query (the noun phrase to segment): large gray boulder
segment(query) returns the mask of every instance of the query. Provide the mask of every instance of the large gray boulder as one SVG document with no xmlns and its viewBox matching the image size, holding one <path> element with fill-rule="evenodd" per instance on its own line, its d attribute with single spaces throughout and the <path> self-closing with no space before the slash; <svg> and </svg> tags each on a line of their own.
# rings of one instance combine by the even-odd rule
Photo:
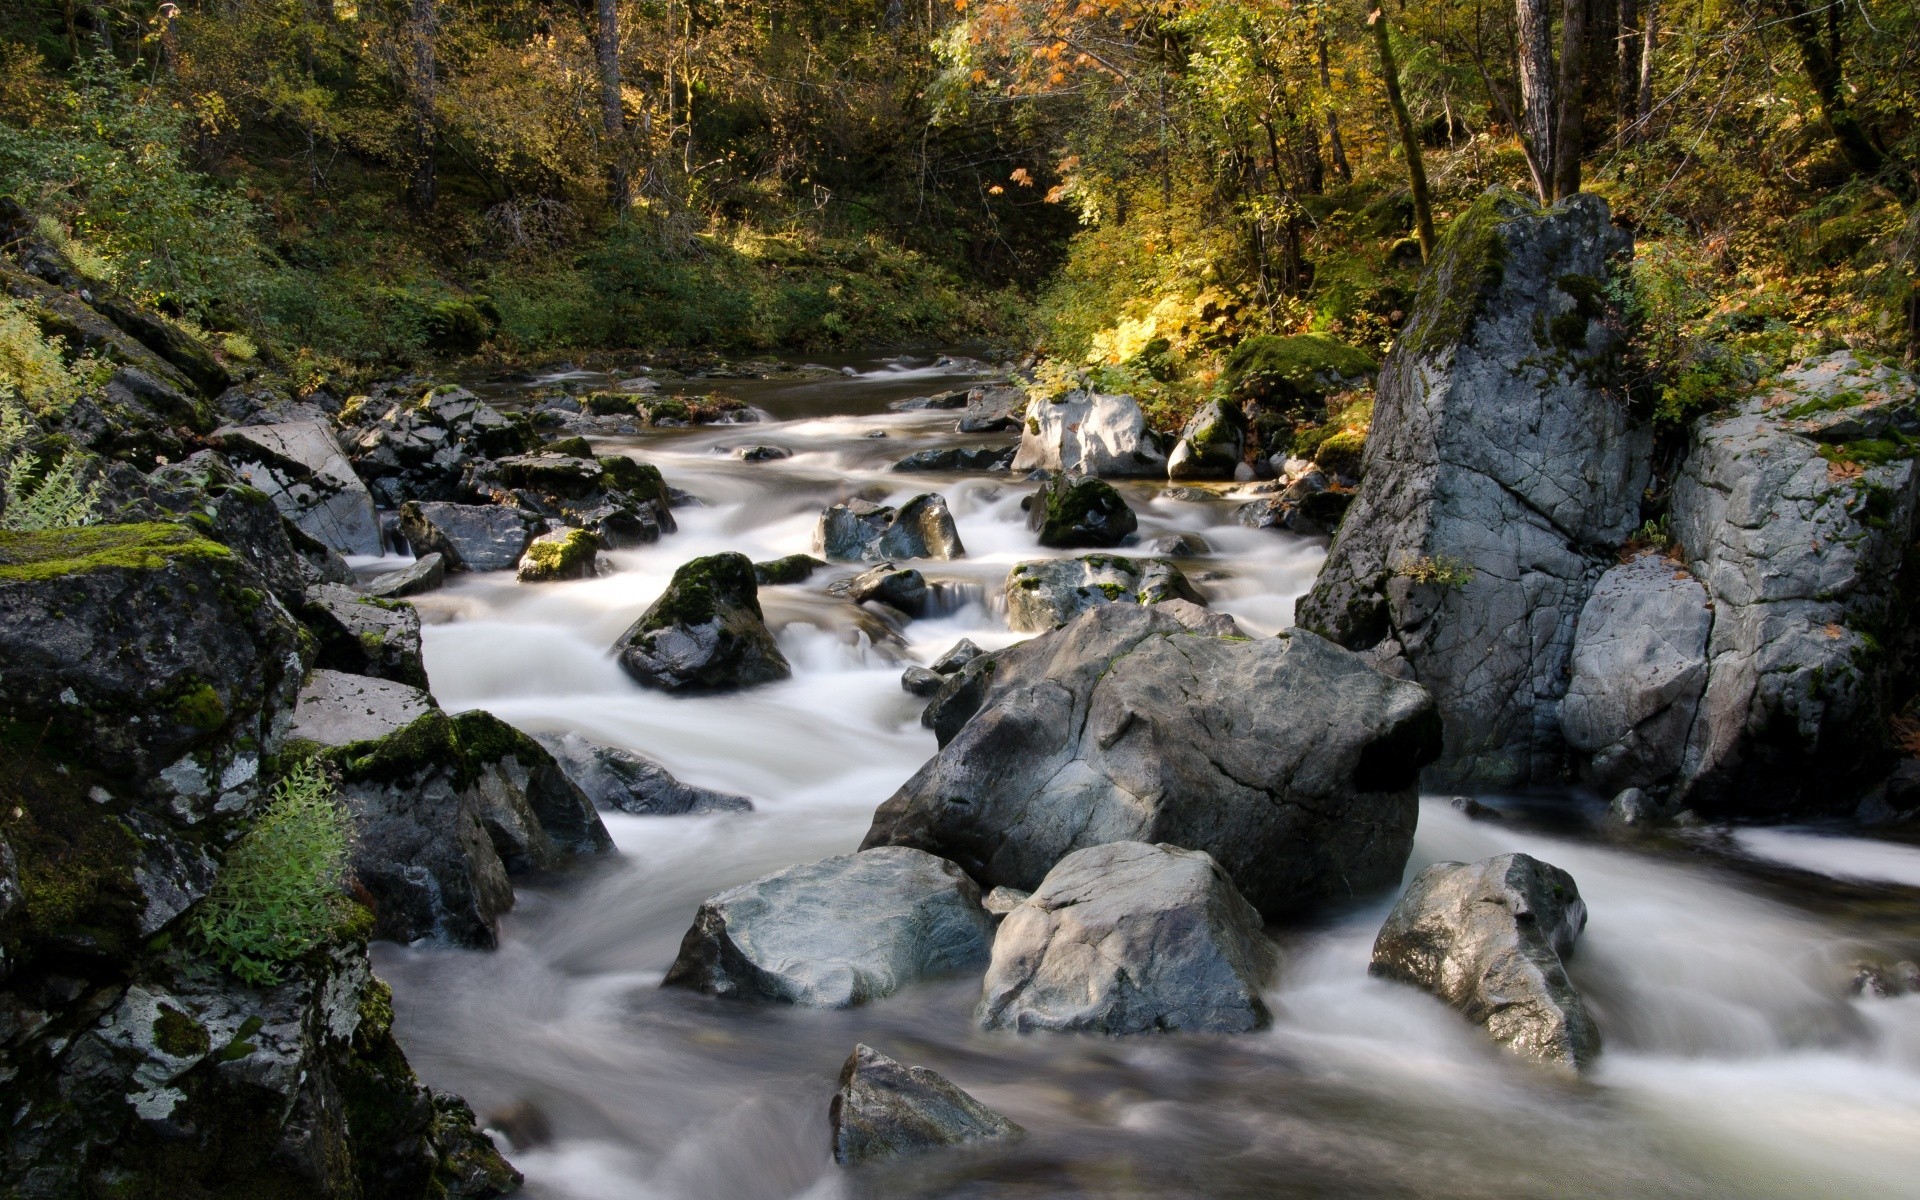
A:
<svg viewBox="0 0 1920 1200">
<path fill-rule="evenodd" d="M 1920 505 L 1920 476 L 1905 439 L 1920 432 L 1920 402 L 1913 376 L 1841 353 L 1812 360 L 1787 373 L 1723 416 L 1703 418 L 1672 490 L 1671 533 L 1712 600 L 1705 690 L 1686 742 L 1677 798 L 1691 807 L 1751 816 L 1849 806 L 1871 771 L 1885 765 L 1881 732 L 1913 651 L 1912 578 L 1906 567 Z"/>
<path fill-rule="evenodd" d="M 1708 673 L 1707 643 L 1714 616 L 1704 587 L 1686 569 L 1660 554 L 1644 554 L 1605 572 L 1581 612 L 1570 660 L 1570 682 L 1559 712 L 1567 744 L 1583 757 L 1581 775 L 1603 792 L 1670 782 L 1678 773 Z"/>
<path fill-rule="evenodd" d="M 815 533 L 815 550 L 832 562 L 880 561 L 924 558 L 949 559 L 964 557 L 965 550 L 943 496 L 931 493 L 915 496 L 897 508 L 858 498 L 825 509 Z"/>
<path fill-rule="evenodd" d="M 1245 457 L 1247 433 L 1246 422 L 1238 407 L 1219 400 L 1212 400 L 1202 405 L 1184 427 L 1168 460 L 1168 478 L 1173 479 L 1231 479 Z"/>
<path fill-rule="evenodd" d="M 1576 1071 L 1590 1065 L 1602 1046 L 1599 1031 L 1566 974 L 1564 962 L 1586 922 L 1586 910 L 1572 877 L 1561 869 L 1516 852 L 1472 863 L 1444 862 L 1428 866 L 1415 877 L 1381 929 L 1372 952 L 1369 973 L 1425 989 L 1457 1009 L 1512 1052 L 1548 1065 Z"/>
<path fill-rule="evenodd" d="M 1117 842 L 1080 849 L 1060 861 L 1031 896 L 1007 913 L 997 933 L 978 1016 L 984 1029 L 1065 1030 L 1120 1034 L 1166 1031 L 1243 1032 L 1267 1027 L 1271 1018 L 1259 990 L 1274 966 L 1275 950 L 1263 933 L 1261 919 L 1209 854 L 1168 845 Z"/>
<path fill-rule="evenodd" d="M 1043 632 L 1066 624 L 1088 609 L 1110 603 L 1149 605 L 1179 598 L 1204 607 L 1206 601 L 1192 586 L 1182 571 L 1168 559 L 1092 554 L 1076 558 L 1035 560 L 1016 564 L 1006 582 L 1007 618 L 1009 628 L 1016 632 Z"/>
<path fill-rule="evenodd" d="M 1651 435 L 1612 383 L 1622 338 L 1603 301 L 1610 259 L 1630 246 L 1598 197 L 1578 194 L 1545 213 L 1511 193 L 1489 192 L 1452 224 L 1421 284 L 1411 317 L 1383 366 L 1364 461 L 1364 481 L 1313 589 L 1297 606 L 1297 623 L 1347 646 L 1401 658 L 1434 695 L 1444 726 L 1444 756 L 1428 773 L 1441 786 L 1507 786 L 1559 779 L 1565 762 L 1556 719 L 1577 618 L 1596 581 L 1640 522 L 1640 502 L 1649 471 Z"/>
<path fill-rule="evenodd" d="M 694 559 L 677 569 L 666 590 L 616 642 L 613 650 L 625 672 L 642 685 L 669 690 L 716 690 L 787 679 L 792 671 L 764 621 L 753 564 L 743 555 L 731 552 Z"/>
<path fill-rule="evenodd" d="M 657 762 L 631 751 L 597 744 L 576 733 L 534 735 L 568 777 L 601 810 L 611 809 L 636 815 L 674 815 L 753 810 L 749 798 L 682 783 Z"/>
<path fill-rule="evenodd" d="M 338 445 L 329 423 L 310 419 L 282 424 L 222 427 L 209 439 L 226 454 L 246 482 L 268 495 L 282 514 L 308 535 L 342 554 L 378 556 L 383 552 L 383 537 L 373 498 Z"/>
<path fill-rule="evenodd" d="M 834 1161 L 843 1166 L 922 1153 L 945 1147 L 1016 1140 L 1025 1132 L 1020 1127 L 978 1101 L 940 1075 L 923 1067 L 907 1066 L 860 1043 L 844 1065 L 829 1111 Z"/>
<path fill-rule="evenodd" d="M 956 865 L 912 848 L 884 847 L 791 867 L 711 897 L 701 907 L 663 983 L 721 995 L 823 1008 L 844 1008 L 881 998 L 923 978 L 978 968 L 987 962 L 994 931 L 975 884 Z"/>
<path fill-rule="evenodd" d="M 951 858 L 983 885 L 1035 889 L 1059 861 L 1077 849 L 1119 841 L 1161 842 L 1211 853 L 1260 912 L 1273 919 L 1328 899 L 1366 894 L 1397 882 L 1412 844 L 1418 771 L 1438 750 L 1438 727 L 1425 689 L 1378 673 L 1359 656 L 1304 631 L 1256 641 L 1190 631 L 1169 607 L 1112 604 L 1094 608 L 1059 630 L 967 664 L 933 703 L 954 732 L 942 750 L 878 809 L 864 846 L 907 845 Z"/>
<path fill-rule="evenodd" d="M 955 426 L 956 432 L 967 433 L 996 432 L 1018 428 L 1020 424 L 1020 413 L 1027 401 L 1024 389 L 1015 385 L 1000 384 L 976 388 L 967 393 L 967 405 Z"/>
<path fill-rule="evenodd" d="M 399 530 L 417 556 L 441 555 L 448 570 L 481 572 L 515 569 L 534 538 L 548 529 L 545 520 L 515 508 L 493 505 L 471 505 L 437 501 L 409 502 L 399 509 Z"/>
<path fill-rule="evenodd" d="M 1075 390 L 1044 400 L 1028 402 L 1023 436 L 1011 469 L 1020 473 L 1034 470 L 1067 471 L 1104 478 L 1164 476 L 1167 460 L 1157 444 L 1136 401 L 1130 396 Z"/>
<path fill-rule="evenodd" d="M 424 689 L 428 684 L 422 652 L 420 617 L 410 603 L 361 594 L 341 584 L 320 583 L 308 589 L 300 614 L 318 642 L 317 666 L 331 670 L 386 679 Z"/>
</svg>

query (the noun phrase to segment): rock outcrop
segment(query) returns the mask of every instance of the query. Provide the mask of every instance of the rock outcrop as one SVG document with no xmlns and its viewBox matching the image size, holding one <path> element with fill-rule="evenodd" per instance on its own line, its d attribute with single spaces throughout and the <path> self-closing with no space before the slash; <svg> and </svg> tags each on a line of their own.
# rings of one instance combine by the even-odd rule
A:
<svg viewBox="0 0 1920 1200">
<path fill-rule="evenodd" d="M 884 997 L 922 978 L 979 968 L 987 962 L 994 930 L 974 882 L 954 864 L 906 847 L 884 847 L 792 867 L 710 897 L 701 907 L 662 986 L 687 987 L 717 995 L 826 1008 L 844 1008 Z"/>
<path fill-rule="evenodd" d="M 423 385 L 399 384 L 350 401 L 342 413 L 342 442 L 348 449 L 354 465 L 384 505 L 392 509 L 407 501 L 468 502 L 476 497 L 467 473 L 476 461 L 531 451 L 538 440 L 528 423 L 504 415 L 467 390 L 453 385 Z"/>
<path fill-rule="evenodd" d="M 1168 460 L 1168 478 L 1173 479 L 1230 479 L 1244 459 L 1247 439 L 1246 422 L 1238 407 L 1215 399 L 1202 405 L 1184 427 Z"/>
<path fill-rule="evenodd" d="M 1424 688 L 1379 674 L 1356 655 L 1304 631 L 1262 640 L 1196 635 L 1167 606 L 1114 605 L 1095 607 L 1062 629 L 969 663 L 928 707 L 951 732 L 942 750 L 878 809 L 864 846 L 911 845 L 954 860 L 982 885 L 1035 889 L 1058 861 L 1079 848 L 1119 841 L 1161 842 L 1210 853 L 1258 910 L 1272 919 L 1334 897 L 1364 894 L 1396 882 L 1411 847 L 1417 773 L 1439 750 L 1434 708 Z"/>
<path fill-rule="evenodd" d="M 229 426 L 215 432 L 211 439 L 222 448 L 247 483 L 268 495 L 281 513 L 310 536 L 342 554 L 375 556 L 383 553 L 383 538 L 372 496 L 336 443 L 331 425 L 322 421 L 298 421 L 275 425 Z"/>
<path fill-rule="evenodd" d="M 944 1147 L 1009 1141 L 1019 1138 L 1025 1131 L 929 1069 L 902 1064 L 861 1043 L 842 1067 L 839 1088 L 829 1107 L 834 1161 L 842 1166 L 923 1153 Z"/>
<path fill-rule="evenodd" d="M 1048 400 L 1027 403 L 1024 433 L 1012 467 L 1017 473 L 1035 470 L 1065 471 L 1106 478 L 1164 476 L 1167 462 L 1133 397 L 1072 390 Z"/>
<path fill-rule="evenodd" d="M 325 583 L 309 588 L 299 614 L 317 640 L 319 649 L 314 665 L 339 672 L 377 677 L 423 689 L 429 686 L 422 653 L 420 617 L 410 603 L 364 595 L 342 585 Z"/>
<path fill-rule="evenodd" d="M 549 752 L 571 781 L 585 793 L 595 807 L 640 815 L 674 815 L 753 810 L 749 798 L 684 784 L 655 761 L 628 750 L 596 744 L 576 733 L 538 735 L 536 739 Z"/>
<path fill-rule="evenodd" d="M 477 462 L 468 469 L 473 492 L 493 503 L 518 510 L 532 519 L 574 527 L 591 533 L 601 548 L 622 549 L 651 543 L 678 528 L 671 511 L 671 493 L 657 468 L 619 454 L 595 458 L 548 451 Z"/>
<path fill-rule="evenodd" d="M 711 690 L 753 685 L 787 678 L 792 671 L 764 622 L 753 565 L 744 555 L 731 552 L 694 559 L 677 569 L 666 590 L 616 642 L 613 650 L 624 670 L 640 684 L 667 690 Z"/>
<path fill-rule="evenodd" d="M 1023 501 L 1029 529 L 1035 532 L 1040 545 L 1055 548 L 1109 548 L 1119 545 L 1137 530 L 1138 518 L 1115 489 L 1100 478 L 1076 477 L 1062 473 L 1052 476 L 1040 490 Z"/>
<path fill-rule="evenodd" d="M 1166 559 L 1093 554 L 1067 559 L 1044 559 L 1019 563 L 1010 571 L 1006 586 L 1008 628 L 1016 632 L 1043 632 L 1066 624 L 1090 608 L 1111 603 L 1149 605 L 1179 598 L 1202 606 L 1206 603 L 1176 564 Z"/>
<path fill-rule="evenodd" d="M 407 567 L 380 575 L 367 582 L 363 589 L 366 595 L 377 598 L 394 599 L 416 595 L 437 589 L 443 585 L 446 571 L 444 556 L 436 552 L 421 557 Z"/>
<path fill-rule="evenodd" d="M 513 508 L 503 506 L 409 501 L 399 509 L 399 529 L 417 556 L 441 554 L 448 570 L 476 572 L 514 570 L 533 539 L 548 529 L 543 519 Z"/>
<path fill-rule="evenodd" d="M 1586 922 L 1587 912 L 1572 878 L 1564 871 L 1524 854 L 1506 854 L 1471 864 L 1442 861 L 1416 875 L 1376 938 L 1369 970 L 1372 975 L 1411 984 L 1435 995 L 1487 1029 L 1492 1038 L 1516 1054 L 1573 1072 L 1589 1066 L 1602 1047 L 1599 1031 L 1566 974 L 1564 962 Z"/>
<path fill-rule="evenodd" d="M 1454 222 L 1423 279 L 1412 314 L 1381 371 L 1361 489 L 1312 592 L 1298 604 L 1297 623 L 1353 648 L 1401 658 L 1432 692 L 1443 720 L 1445 752 L 1428 776 L 1434 784 L 1503 786 L 1558 779 L 1565 765 L 1557 718 L 1577 616 L 1612 555 L 1640 523 L 1640 500 L 1649 472 L 1650 434 L 1610 384 L 1622 338 L 1603 301 L 1609 260 L 1629 246 L 1599 198 L 1579 194 L 1545 213 L 1512 194 L 1488 193 Z"/>
<path fill-rule="evenodd" d="M 815 535 L 815 549 L 831 562 L 879 561 L 928 558 L 949 559 L 964 557 L 965 550 L 943 496 L 930 493 L 913 497 L 897 508 L 858 498 L 829 507 L 822 515 Z"/>
<path fill-rule="evenodd" d="M 978 1016 L 984 1029 L 1069 1030 L 1120 1035 L 1159 1031 L 1244 1032 L 1267 1027 L 1271 1018 L 1259 990 L 1274 966 L 1275 950 L 1263 933 L 1261 918 L 1207 853 L 1167 845 L 1115 842 L 1078 850 L 1058 862 L 1031 896 L 1005 915 L 996 937 Z"/>
</svg>

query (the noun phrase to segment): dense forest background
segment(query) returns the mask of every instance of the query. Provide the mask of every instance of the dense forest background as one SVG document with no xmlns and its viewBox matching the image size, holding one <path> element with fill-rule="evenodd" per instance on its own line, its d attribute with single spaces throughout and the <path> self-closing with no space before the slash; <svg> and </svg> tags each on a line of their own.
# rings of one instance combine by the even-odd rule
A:
<svg viewBox="0 0 1920 1200">
<path fill-rule="evenodd" d="M 84 273 L 202 332 L 231 364 L 267 364 L 302 387 L 459 356 L 548 357 L 607 349 L 749 353 L 982 341 L 1044 354 L 1043 374 L 1088 378 L 1176 412 L 1215 386 L 1234 346 L 1253 333 L 1318 333 L 1376 353 L 1390 343 L 1432 239 L 1488 185 L 1549 200 L 1579 189 L 1602 194 L 1639 241 L 1618 298 L 1640 329 L 1636 384 L 1669 422 L 1716 401 L 1787 357 L 1829 343 L 1911 359 L 1920 343 L 1919 8 L 1909 0 L 1247 0 L 568 0 L 20 0 L 0 14 L 0 184 L 14 224 L 57 243 Z M 0 311 L 0 353 L 21 365 L 46 349 Z"/>
</svg>

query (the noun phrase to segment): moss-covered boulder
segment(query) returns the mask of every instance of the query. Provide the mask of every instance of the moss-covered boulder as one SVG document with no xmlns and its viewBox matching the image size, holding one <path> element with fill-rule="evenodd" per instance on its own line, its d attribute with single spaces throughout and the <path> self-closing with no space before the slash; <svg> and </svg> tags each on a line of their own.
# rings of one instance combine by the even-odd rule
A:
<svg viewBox="0 0 1920 1200">
<path fill-rule="evenodd" d="M 1016 632 L 1044 632 L 1065 625 L 1085 610 L 1109 603 L 1148 605 L 1180 599 L 1204 606 L 1206 602 L 1175 563 L 1163 558 L 1138 558 L 1091 553 L 1077 558 L 1034 560 L 1017 564 L 1007 577 L 1006 592 L 1008 627 Z"/>
<path fill-rule="evenodd" d="M 1062 473 L 1056 474 L 1024 503 L 1029 528 L 1037 532 L 1040 545 L 1057 548 L 1106 548 L 1116 546 L 1136 531 L 1139 520 L 1115 488 L 1101 479 L 1090 477 L 1074 478 Z"/>
<path fill-rule="evenodd" d="M 522 582 L 542 582 L 575 580 L 593 577 L 597 570 L 598 539 L 586 530 L 571 529 L 545 534 L 536 538 L 529 544 L 518 565 L 517 578 Z"/>
<path fill-rule="evenodd" d="M 1376 361 L 1364 351 L 1326 337 L 1315 335 L 1286 336 L 1260 335 L 1242 341 L 1227 357 L 1223 379 L 1235 400 L 1250 401 L 1279 409 L 1304 411 L 1331 394 L 1363 385 L 1379 370 Z"/>
<path fill-rule="evenodd" d="M 670 690 L 707 690 L 740 687 L 787 678 L 792 671 L 763 620 L 752 562 L 739 553 L 725 553 L 691 560 L 676 571 L 665 592 L 615 643 L 614 651 L 626 672 L 642 685 Z"/>
<path fill-rule="evenodd" d="M 1231 478 L 1244 457 L 1248 430 L 1245 419 L 1237 405 L 1215 400 L 1202 405 L 1185 426 L 1168 460 L 1169 479 Z"/>
<path fill-rule="evenodd" d="M 1321 440 L 1314 451 L 1312 461 L 1327 474 L 1357 481 L 1361 476 L 1366 437 L 1364 432 L 1352 429 L 1341 429 Z"/>
<path fill-rule="evenodd" d="M 472 710 L 453 717 L 454 730 L 471 775 L 470 788 L 495 851 L 510 874 L 555 868 L 571 856 L 612 852 L 613 843 L 588 796 L 550 752 L 536 740 L 486 711 Z"/>
<path fill-rule="evenodd" d="M 754 563 L 755 580 L 759 586 L 799 584 L 806 581 L 818 569 L 828 565 L 824 560 L 805 554 L 793 554 L 778 559 Z"/>
<path fill-rule="evenodd" d="M 421 645 L 420 620 L 414 606 L 404 601 L 364 595 L 339 584 L 318 584 L 307 591 L 299 614 L 317 641 L 315 665 L 332 670 L 385 679 L 423 689 L 428 686 Z"/>
</svg>

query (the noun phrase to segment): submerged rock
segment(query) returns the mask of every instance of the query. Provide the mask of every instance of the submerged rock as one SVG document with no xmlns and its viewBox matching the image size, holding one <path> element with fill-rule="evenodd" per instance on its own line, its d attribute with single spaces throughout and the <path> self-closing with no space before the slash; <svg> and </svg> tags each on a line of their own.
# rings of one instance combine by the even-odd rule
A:
<svg viewBox="0 0 1920 1200">
<path fill-rule="evenodd" d="M 1040 545 L 1057 548 L 1101 548 L 1117 546 L 1138 528 L 1137 517 L 1112 485 L 1093 477 L 1073 478 L 1063 473 L 1054 476 L 1036 493 L 1023 502 L 1029 528 L 1037 533 Z"/>
<path fill-rule="evenodd" d="M 835 562 L 877 561 L 926 558 L 951 559 L 965 556 L 965 551 L 943 497 L 931 493 L 915 496 L 897 509 L 858 498 L 830 507 L 822 513 L 814 544 L 827 560 Z"/>
<path fill-rule="evenodd" d="M 628 750 L 593 743 L 577 733 L 535 735 L 538 741 L 599 810 L 613 809 L 635 815 L 674 815 L 753 810 L 753 803 L 745 797 L 685 784 L 652 759 Z"/>
<path fill-rule="evenodd" d="M 372 496 L 336 443 L 331 426 L 324 421 L 298 421 L 275 425 L 229 426 L 216 431 L 210 439 L 228 454 L 235 467 L 250 485 L 267 494 L 282 514 L 309 535 L 342 554 L 379 555 L 383 550 L 383 538 Z"/>
<path fill-rule="evenodd" d="M 1020 472 L 1042 469 L 1052 472 L 1073 472 L 1103 478 L 1164 476 L 1167 461 L 1147 427 L 1145 419 L 1134 397 L 1072 390 L 1046 401 L 1028 402 L 1023 437 L 1011 469 Z"/>
<path fill-rule="evenodd" d="M 950 1146 L 1011 1141 L 1023 1135 L 1022 1128 L 977 1101 L 942 1076 L 926 1068 L 904 1065 L 863 1044 L 857 1045 L 841 1071 L 839 1088 L 829 1108 L 834 1160 L 842 1166 L 921 1153 Z"/>
<path fill-rule="evenodd" d="M 1379 674 L 1355 655 L 1304 631 L 1258 640 L 1194 634 L 1167 606 L 1102 605 L 1063 628 L 975 661 L 951 679 L 927 711 L 952 732 L 943 749 L 878 809 L 864 846 L 909 845 L 951 858 L 983 885 L 1035 889 L 1057 862 L 1079 848 L 1119 841 L 1163 842 L 1212 854 L 1256 908 L 1272 919 L 1332 898 L 1366 894 L 1397 882 L 1411 846 L 1417 772 L 1439 749 L 1432 703 L 1423 688 Z"/>
<path fill-rule="evenodd" d="M 847 593 L 849 599 L 856 603 L 872 601 L 888 605 L 911 617 L 923 616 L 929 599 L 929 587 L 923 575 L 916 569 L 902 569 L 890 562 L 884 562 L 853 578 L 849 583 Z"/>
<path fill-rule="evenodd" d="M 1007 913 L 996 936 L 978 1015 L 983 1028 L 1072 1030 L 1116 1034 L 1168 1031 L 1243 1032 L 1267 1027 L 1272 1020 L 1259 992 L 1277 957 L 1258 914 L 1206 852 L 1129 841 L 1086 847 L 1061 859 L 1031 896 Z"/>
<path fill-rule="evenodd" d="M 1233 478 L 1245 455 L 1247 430 L 1245 420 L 1238 407 L 1215 399 L 1202 405 L 1185 426 L 1168 460 L 1168 479 L 1218 479 Z"/>
<path fill-rule="evenodd" d="M 895 463 L 891 469 L 898 472 L 941 471 L 1002 471 L 1010 469 L 1015 452 L 1013 447 L 981 447 L 936 448 L 918 451 Z"/>
<path fill-rule="evenodd" d="M 1577 1071 L 1590 1065 L 1601 1049 L 1600 1033 L 1566 974 L 1563 958 L 1569 956 L 1588 916 L 1573 879 L 1565 871 L 1522 854 L 1506 854 L 1473 863 L 1441 862 L 1423 869 L 1408 886 L 1376 938 L 1369 973 L 1413 985 L 1445 1000 L 1514 1053 L 1549 1065 Z"/>
<path fill-rule="evenodd" d="M 429 686 L 421 647 L 421 624 L 418 614 L 410 603 L 360 594 L 339 584 L 320 584 L 308 589 L 301 614 L 320 646 L 314 665 L 335 671 L 390 680 L 423 689 Z"/>
<path fill-rule="evenodd" d="M 451 571 L 493 571 L 514 569 L 535 536 L 546 531 L 546 522 L 518 510 L 494 505 L 471 505 L 442 502 L 408 502 L 399 509 L 399 529 L 417 556 L 439 553 Z"/>
<path fill-rule="evenodd" d="M 711 897 L 701 907 L 663 984 L 727 996 L 825 1008 L 844 1008 L 884 997 L 922 978 L 982 967 L 988 959 L 994 924 L 981 906 L 978 887 L 956 865 L 920 851 L 901 847 L 884 847 L 791 867 Z"/>
<path fill-rule="evenodd" d="M 792 671 L 763 620 L 752 563 L 743 555 L 731 552 L 694 559 L 678 568 L 665 591 L 615 643 L 614 650 L 623 669 L 641 685 L 671 690 L 706 690 L 748 686 L 787 678 Z"/>
<path fill-rule="evenodd" d="M 1008 627 L 1015 632 L 1043 632 L 1066 624 L 1090 608 L 1109 603 L 1149 605 L 1179 598 L 1204 607 L 1206 600 L 1193 588 L 1182 571 L 1169 560 L 1092 554 L 1070 559 L 1044 559 L 1019 563 L 1011 570 L 1006 585 Z"/>
</svg>

